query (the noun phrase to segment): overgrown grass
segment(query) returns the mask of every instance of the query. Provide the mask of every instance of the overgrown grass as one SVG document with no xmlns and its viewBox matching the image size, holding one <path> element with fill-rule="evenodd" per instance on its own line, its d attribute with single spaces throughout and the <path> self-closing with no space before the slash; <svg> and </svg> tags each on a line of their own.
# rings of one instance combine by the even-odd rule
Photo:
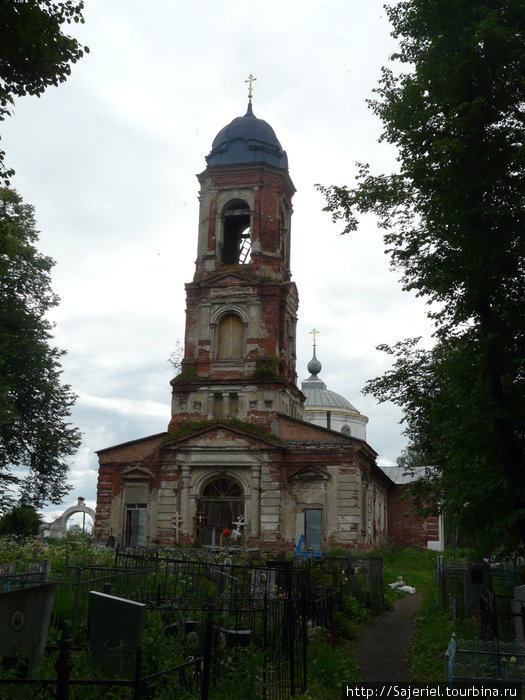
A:
<svg viewBox="0 0 525 700">
<path fill-rule="evenodd" d="M 453 632 L 460 638 L 472 639 L 480 634 L 479 621 L 473 619 L 459 620 L 454 624 L 449 610 L 444 610 L 441 603 L 437 586 L 435 585 L 427 590 L 416 619 L 417 630 L 407 656 L 407 664 L 411 672 L 411 680 L 421 682 L 445 681 L 445 668 L 444 655 Z"/>
</svg>

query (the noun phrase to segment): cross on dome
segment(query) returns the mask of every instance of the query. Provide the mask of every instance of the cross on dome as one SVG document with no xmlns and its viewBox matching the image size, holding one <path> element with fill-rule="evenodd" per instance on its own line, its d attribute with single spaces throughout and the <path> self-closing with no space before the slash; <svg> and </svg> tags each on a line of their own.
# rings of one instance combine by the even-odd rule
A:
<svg viewBox="0 0 525 700">
<path fill-rule="evenodd" d="M 249 83 L 248 97 L 251 103 L 252 95 L 252 83 L 258 78 L 254 77 L 250 72 L 249 78 L 243 82 L 248 83 Z"/>
<path fill-rule="evenodd" d="M 313 335 L 313 346 L 315 349 L 316 345 L 316 335 L 320 333 L 319 331 L 314 328 L 313 330 L 309 332 L 309 333 Z"/>
</svg>

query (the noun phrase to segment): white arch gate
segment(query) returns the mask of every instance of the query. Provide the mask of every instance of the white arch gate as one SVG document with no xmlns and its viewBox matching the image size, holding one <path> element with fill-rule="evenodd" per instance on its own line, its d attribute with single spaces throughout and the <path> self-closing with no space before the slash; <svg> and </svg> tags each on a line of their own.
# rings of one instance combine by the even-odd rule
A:
<svg viewBox="0 0 525 700">
<path fill-rule="evenodd" d="M 65 536 L 67 531 L 67 522 L 71 516 L 77 513 L 83 513 L 88 514 L 95 522 L 95 511 L 91 508 L 85 505 L 85 498 L 79 496 L 77 504 L 69 508 L 46 528 L 45 529 L 45 534 L 50 537 L 61 538 Z"/>
</svg>

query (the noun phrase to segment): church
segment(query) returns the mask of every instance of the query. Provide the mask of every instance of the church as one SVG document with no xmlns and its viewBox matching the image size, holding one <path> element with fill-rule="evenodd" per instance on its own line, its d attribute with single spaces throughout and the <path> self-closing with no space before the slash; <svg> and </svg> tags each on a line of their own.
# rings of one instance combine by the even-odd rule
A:
<svg viewBox="0 0 525 700">
<path fill-rule="evenodd" d="M 296 329 L 299 299 L 290 264 L 293 185 L 288 168 L 288 159 L 271 125 L 254 115 L 250 91 L 247 111 L 218 132 L 198 180 L 200 185 L 196 264 L 193 280 L 186 284 L 186 318 L 184 350 L 180 374 L 171 381 L 171 419 L 166 431 L 97 451 L 99 463 L 95 533 L 101 541 L 111 535 L 122 545 L 193 543 L 218 547 L 231 530 L 238 543 L 292 549 L 302 534 L 305 550 L 323 551 L 331 547 L 369 547 L 388 538 L 387 499 L 394 482 L 377 466 L 375 452 L 366 441 L 366 419 L 342 396 L 328 390 L 319 376 L 322 366 L 316 356 L 315 333 L 313 358 L 307 366 L 311 376 L 298 387 L 296 365 Z"/>
</svg>

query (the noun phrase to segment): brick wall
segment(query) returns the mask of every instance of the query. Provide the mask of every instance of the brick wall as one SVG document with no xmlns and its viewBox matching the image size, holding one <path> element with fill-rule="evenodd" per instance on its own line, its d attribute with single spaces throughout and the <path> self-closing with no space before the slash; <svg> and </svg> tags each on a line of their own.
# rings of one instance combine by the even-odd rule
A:
<svg viewBox="0 0 525 700">
<path fill-rule="evenodd" d="M 425 518 L 408 515 L 410 501 L 400 499 L 407 487 L 403 485 L 397 485 L 389 495 L 388 502 L 388 538 L 390 543 L 397 546 L 408 547 L 412 546 L 427 548 L 427 541 L 439 541 L 439 535 L 438 518 L 433 516 Z"/>
</svg>

